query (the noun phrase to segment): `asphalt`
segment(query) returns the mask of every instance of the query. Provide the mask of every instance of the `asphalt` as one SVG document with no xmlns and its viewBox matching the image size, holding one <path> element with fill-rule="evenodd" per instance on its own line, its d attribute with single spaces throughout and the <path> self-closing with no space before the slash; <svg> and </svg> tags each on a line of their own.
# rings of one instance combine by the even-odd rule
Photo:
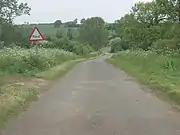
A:
<svg viewBox="0 0 180 135">
<path fill-rule="evenodd" d="M 135 82 L 134 79 L 128 76 L 122 71 L 113 67 L 112 65 L 108 64 L 101 58 L 100 59 L 90 60 L 79 64 L 55 84 L 49 91 L 44 93 L 37 102 L 34 102 L 26 112 L 22 113 L 19 117 L 8 124 L 7 128 L 3 131 L 2 135 L 180 135 L 180 113 L 173 110 L 169 104 L 161 100 L 149 93 L 141 89 L 140 85 Z"/>
</svg>

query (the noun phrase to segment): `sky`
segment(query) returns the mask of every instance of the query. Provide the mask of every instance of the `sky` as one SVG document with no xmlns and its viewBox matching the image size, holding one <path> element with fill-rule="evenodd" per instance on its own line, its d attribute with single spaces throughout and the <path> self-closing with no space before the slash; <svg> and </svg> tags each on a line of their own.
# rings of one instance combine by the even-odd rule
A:
<svg viewBox="0 0 180 135">
<path fill-rule="evenodd" d="M 35 23 L 50 22 L 54 22 L 58 19 L 64 21 L 62 22 L 69 21 L 73 20 L 77 17 L 80 21 L 81 18 L 86 18 L 94 16 L 98 16 L 102 17 L 105 21 L 109 22 L 113 22 L 128 13 L 131 8 L 135 2 L 140 1 L 151 1 L 149 0 L 87 0 L 38 0 L 18 0 L 21 2 L 27 2 L 31 8 L 31 15 L 29 16 L 22 16 L 18 17 L 15 19 L 15 23 L 20 24 L 24 23 L 25 22 Z"/>
</svg>

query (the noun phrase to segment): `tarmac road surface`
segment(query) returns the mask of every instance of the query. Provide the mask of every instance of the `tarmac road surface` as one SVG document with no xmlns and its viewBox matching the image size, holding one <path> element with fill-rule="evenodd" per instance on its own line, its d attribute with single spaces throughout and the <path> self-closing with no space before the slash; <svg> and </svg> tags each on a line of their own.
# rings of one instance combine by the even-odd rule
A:
<svg viewBox="0 0 180 135">
<path fill-rule="evenodd" d="M 20 115 L 17 119 L 12 121 L 3 132 L 2 135 L 180 135 L 180 113 L 173 110 L 171 106 L 155 97 L 150 93 L 143 91 L 140 87 L 132 78 L 127 76 L 124 72 L 106 63 L 102 58 L 91 60 L 79 64 L 65 76 L 57 82 L 57 84 L 50 90 L 42 95 L 38 101 L 32 104 L 28 110 Z"/>
</svg>

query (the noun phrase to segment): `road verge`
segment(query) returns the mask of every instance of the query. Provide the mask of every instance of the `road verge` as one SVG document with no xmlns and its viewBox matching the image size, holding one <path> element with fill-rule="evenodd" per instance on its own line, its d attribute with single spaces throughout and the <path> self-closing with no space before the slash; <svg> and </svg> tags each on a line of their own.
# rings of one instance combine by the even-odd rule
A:
<svg viewBox="0 0 180 135">
<path fill-rule="evenodd" d="M 35 74 L 33 77 L 25 77 L 19 76 L 14 79 L 3 84 L 1 84 L 0 89 L 0 130 L 4 128 L 9 120 L 13 117 L 17 116 L 18 114 L 28 107 L 31 102 L 37 100 L 41 92 L 42 92 L 46 89 L 49 89 L 53 83 L 52 82 L 56 79 L 63 76 L 64 75 L 70 70 L 78 63 L 83 61 L 86 59 L 76 59 L 78 60 L 73 60 L 65 62 L 62 64 L 49 69 L 49 70 Z M 11 77 L 5 78 L 9 80 L 14 77 Z"/>
<path fill-rule="evenodd" d="M 169 56 L 164 56 L 152 53 L 144 52 L 139 53 L 135 52 L 122 52 L 117 54 L 116 54 L 110 58 L 106 59 L 107 62 L 123 70 L 130 75 L 136 78 L 138 82 L 147 86 L 150 88 L 150 91 L 156 94 L 156 95 L 164 100 L 168 100 L 176 109 L 179 109 L 180 101 L 180 91 L 179 86 L 180 86 L 178 82 L 180 81 L 179 73 L 178 69 L 174 68 L 176 69 L 172 70 L 170 65 L 168 68 L 168 64 L 169 60 L 166 59 L 170 59 Z M 177 65 L 178 62 L 175 57 L 171 57 L 171 60 L 175 61 Z M 173 66 L 176 67 L 176 65 Z"/>
</svg>

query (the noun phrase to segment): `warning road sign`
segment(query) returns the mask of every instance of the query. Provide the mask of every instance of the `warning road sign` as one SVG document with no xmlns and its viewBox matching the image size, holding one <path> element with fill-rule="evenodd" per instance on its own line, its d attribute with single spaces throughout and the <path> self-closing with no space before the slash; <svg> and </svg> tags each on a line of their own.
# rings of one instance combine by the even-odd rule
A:
<svg viewBox="0 0 180 135">
<path fill-rule="evenodd" d="M 35 27 L 32 32 L 29 38 L 29 41 L 35 41 L 33 42 L 38 41 L 43 41 L 44 39 L 44 38 L 40 31 L 37 27 Z"/>
</svg>

